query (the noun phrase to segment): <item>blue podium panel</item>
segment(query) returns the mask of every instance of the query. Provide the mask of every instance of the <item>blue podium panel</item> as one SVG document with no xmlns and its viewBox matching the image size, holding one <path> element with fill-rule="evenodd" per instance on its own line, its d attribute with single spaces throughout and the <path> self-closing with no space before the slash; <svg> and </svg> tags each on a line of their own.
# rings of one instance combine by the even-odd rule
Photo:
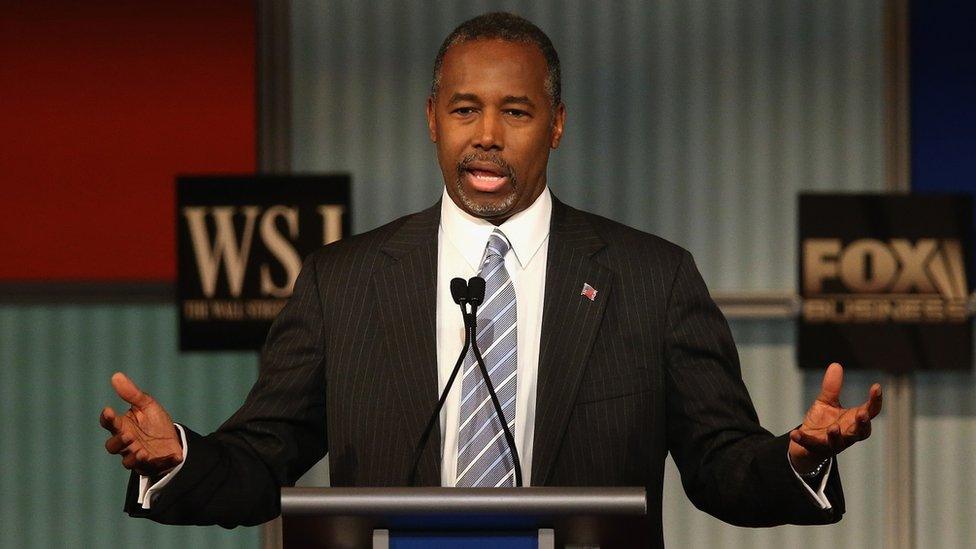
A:
<svg viewBox="0 0 976 549">
<path fill-rule="evenodd" d="M 538 549 L 538 531 L 506 532 L 484 532 L 390 531 L 389 536 L 389 549 L 493 549 L 497 548 L 514 549 Z"/>
</svg>

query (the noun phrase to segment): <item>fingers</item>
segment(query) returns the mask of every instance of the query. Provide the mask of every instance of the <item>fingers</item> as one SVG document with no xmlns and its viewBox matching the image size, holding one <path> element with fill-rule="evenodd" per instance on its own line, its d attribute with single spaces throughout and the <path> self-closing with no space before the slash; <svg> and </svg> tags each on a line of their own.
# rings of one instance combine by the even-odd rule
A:
<svg viewBox="0 0 976 549">
<path fill-rule="evenodd" d="M 820 433 L 811 432 L 800 429 L 796 429 L 790 433 L 790 439 L 802 446 L 812 453 L 821 454 L 836 454 L 843 450 L 847 445 L 838 425 L 834 424 L 824 430 Z"/>
<path fill-rule="evenodd" d="M 136 454 L 138 453 L 130 452 L 123 456 L 122 461 L 122 465 L 127 469 L 133 470 L 139 463 L 140 461 Z"/>
<path fill-rule="evenodd" d="M 121 418 L 117 417 L 115 412 L 111 407 L 107 407 L 102 410 L 99 420 L 101 426 L 107 430 L 113 435 L 106 440 L 105 445 L 106 450 L 111 454 L 120 454 L 132 442 L 131 437 L 127 434 L 122 432 L 122 422 Z"/>
<path fill-rule="evenodd" d="M 863 420 L 859 418 L 858 421 L 858 440 L 864 440 L 868 438 L 871 434 L 872 429 L 870 419 L 865 418 Z"/>
<path fill-rule="evenodd" d="M 804 436 L 802 432 L 798 429 L 793 429 L 789 434 L 790 439 L 794 442 L 805 448 L 807 447 L 807 441 L 804 440 Z"/>
<path fill-rule="evenodd" d="M 830 405 L 835 406 L 841 405 L 839 399 L 843 383 L 843 369 L 841 365 L 835 362 L 830 364 L 825 372 L 822 384 L 821 392 L 817 399 Z"/>
<path fill-rule="evenodd" d="M 869 416 L 872 419 L 878 415 L 882 409 L 883 399 L 881 385 L 876 383 L 869 388 L 869 396 L 866 405 L 866 409 Z"/>
<path fill-rule="evenodd" d="M 883 402 L 881 386 L 876 383 L 870 387 L 867 401 L 855 409 L 856 413 L 855 421 L 857 425 L 858 429 L 862 430 L 866 428 L 870 434 L 870 420 L 876 417 L 881 411 Z M 864 436 L 861 440 L 868 437 Z"/>
<path fill-rule="evenodd" d="M 864 406 L 856 411 L 854 423 L 854 432 L 851 434 L 855 441 L 866 440 L 870 435 L 872 430 L 871 423 L 871 419 L 878 414 L 876 412 L 872 415 L 869 406 Z"/>
<path fill-rule="evenodd" d="M 107 439 L 104 445 L 109 454 L 119 454 L 126 450 L 131 443 L 131 441 L 127 441 L 122 435 L 117 435 Z"/>
<path fill-rule="evenodd" d="M 139 449 L 127 449 L 122 451 L 122 464 L 126 469 L 131 470 L 140 475 L 149 476 L 167 473 L 179 464 L 181 460 L 178 456 L 165 456 L 156 458 L 152 458 L 150 454 L 147 450 L 141 448 Z"/>
<path fill-rule="evenodd" d="M 872 415 L 870 408 L 870 402 L 868 402 L 854 410 L 854 418 L 848 430 L 848 435 L 856 440 L 864 440 L 871 434 L 871 420 L 876 414 Z"/>
<path fill-rule="evenodd" d="M 799 429 L 794 429 L 790 434 L 790 439 L 812 452 L 823 452 L 826 441 L 824 438 L 817 436 L 813 433 Z"/>
<path fill-rule="evenodd" d="M 833 454 L 837 454 L 847 447 L 841 432 L 840 428 L 836 423 L 827 428 L 827 444 L 830 450 Z"/>
<path fill-rule="evenodd" d="M 116 372 L 111 379 L 111 383 L 118 396 L 136 408 L 144 408 L 153 403 L 152 397 L 138 388 L 135 383 L 124 374 L 120 372 Z"/>
<path fill-rule="evenodd" d="M 111 407 L 107 407 L 102 410 L 99 419 L 100 425 L 114 435 L 117 434 L 120 428 L 120 423 L 114 411 Z"/>
<path fill-rule="evenodd" d="M 150 455 L 148 451 L 137 442 L 133 441 L 129 436 L 124 434 L 108 438 L 104 446 L 108 452 L 112 454 L 117 454 L 122 456 L 122 465 L 127 469 L 134 470 L 140 474 L 146 474 L 141 471 L 147 470 L 147 465 L 151 465 Z"/>
<path fill-rule="evenodd" d="M 868 438 L 871 433 L 871 424 L 869 416 L 865 410 L 859 410 L 854 418 L 848 422 L 842 422 L 847 426 L 843 427 L 841 422 L 836 422 L 824 428 L 818 429 L 805 429 L 801 427 L 790 432 L 790 439 L 813 454 L 825 456 L 836 455 L 857 442 Z"/>
</svg>

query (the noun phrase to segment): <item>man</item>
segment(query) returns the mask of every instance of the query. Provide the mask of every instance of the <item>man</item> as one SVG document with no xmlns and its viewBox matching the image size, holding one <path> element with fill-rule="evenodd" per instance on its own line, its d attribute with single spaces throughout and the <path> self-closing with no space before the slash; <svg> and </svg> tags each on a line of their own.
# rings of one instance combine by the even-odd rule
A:
<svg viewBox="0 0 976 549">
<path fill-rule="evenodd" d="M 825 373 L 822 390 L 797 429 L 777 438 L 761 428 L 740 376 L 737 356 L 726 322 L 712 302 L 688 252 L 658 238 L 564 205 L 549 194 L 545 175 L 549 151 L 559 146 L 567 111 L 560 98 L 559 60 L 547 36 L 530 22 L 509 14 L 487 14 L 463 23 L 444 41 L 436 60 L 426 117 L 445 183 L 444 199 L 432 208 L 318 250 L 306 260 L 291 299 L 270 330 L 259 378 L 243 406 L 216 433 L 203 437 L 173 423 L 163 407 L 119 372 L 111 379 L 117 393 L 132 406 L 122 417 L 106 407 L 100 421 L 112 433 L 105 446 L 132 471 L 126 511 L 166 523 L 256 525 L 277 515 L 279 487 L 293 483 L 328 451 L 332 484 L 338 486 L 404 486 L 411 472 L 411 456 L 463 343 L 462 321 L 448 290 L 450 278 L 483 275 L 489 287 L 479 320 L 479 341 L 520 456 L 525 485 L 645 486 L 648 493 L 648 538 L 662 546 L 661 503 L 664 461 L 669 450 L 679 467 L 686 492 L 697 507 L 736 525 L 833 523 L 842 517 L 844 503 L 834 455 L 870 434 L 870 420 L 881 411 L 880 385 L 871 386 L 868 401 L 854 409 L 839 406 L 843 368 L 832 364 Z M 449 486 L 513 486 L 514 460 L 472 358 L 468 356 L 435 432 L 420 458 L 418 484 Z"/>
</svg>

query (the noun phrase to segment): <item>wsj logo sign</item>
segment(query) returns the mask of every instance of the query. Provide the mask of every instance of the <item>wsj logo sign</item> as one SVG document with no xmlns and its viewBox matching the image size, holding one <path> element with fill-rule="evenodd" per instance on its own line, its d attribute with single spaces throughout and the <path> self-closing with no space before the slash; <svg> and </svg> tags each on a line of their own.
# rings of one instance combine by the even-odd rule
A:
<svg viewBox="0 0 976 549">
<path fill-rule="evenodd" d="M 321 246 L 341 239 L 349 231 L 349 178 L 345 176 L 320 176 L 268 177 L 184 177 L 177 180 L 178 296 L 180 311 L 180 341 L 182 350 L 260 349 L 270 324 L 287 302 L 306 255 Z"/>
<path fill-rule="evenodd" d="M 895 238 L 884 241 L 869 238 L 859 239 L 845 245 L 838 238 L 809 238 L 803 242 L 804 319 L 811 322 L 862 321 L 927 322 L 964 321 L 967 317 L 967 301 L 968 295 L 963 250 L 959 239 L 922 238 L 916 240 Z"/>
<path fill-rule="evenodd" d="M 259 270 L 261 296 L 286 297 L 291 295 L 294 282 L 298 275 L 302 261 L 293 243 L 299 236 L 299 208 L 276 205 L 263 210 L 258 206 L 183 207 L 182 212 L 188 227 L 204 296 L 211 298 L 215 296 L 220 267 L 224 266 L 231 296 L 240 298 L 256 227 L 262 243 L 284 268 L 286 283 L 276 284 L 272 278 L 268 263 L 261 263 Z M 322 244 L 328 244 L 340 239 L 342 235 L 342 220 L 345 208 L 341 205 L 319 205 L 317 209 L 322 221 Z M 243 218 L 243 234 L 237 235 L 234 224 L 235 215 Z M 276 222 L 283 222 L 288 234 L 283 234 L 279 229 Z M 207 225 L 213 225 L 215 234 L 211 235 Z"/>
<path fill-rule="evenodd" d="M 800 367 L 820 370 L 834 360 L 848 367 L 904 372 L 920 369 L 968 369 L 972 367 L 972 316 L 968 308 L 971 267 L 972 201 L 968 197 L 852 194 L 804 194 L 799 199 L 799 286 L 802 297 L 802 310 L 798 325 L 797 350 Z"/>
</svg>

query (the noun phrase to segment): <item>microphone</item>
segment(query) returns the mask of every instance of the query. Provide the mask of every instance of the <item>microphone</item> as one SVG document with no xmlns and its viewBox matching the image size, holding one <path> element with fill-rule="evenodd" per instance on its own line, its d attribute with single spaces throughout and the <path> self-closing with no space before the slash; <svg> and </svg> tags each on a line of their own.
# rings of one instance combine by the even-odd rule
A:
<svg viewBox="0 0 976 549">
<path fill-rule="evenodd" d="M 467 299 L 468 295 L 468 283 L 462 278 L 457 277 L 452 279 L 450 283 L 450 288 L 453 300 L 458 304 Z"/>
<path fill-rule="evenodd" d="M 475 276 L 468 280 L 468 298 L 473 307 L 477 307 L 481 305 L 484 299 L 486 284 L 485 280 L 479 276 Z"/>
<path fill-rule="evenodd" d="M 477 308 L 484 301 L 485 287 L 485 280 L 478 275 L 468 280 L 468 301 L 472 308 L 471 323 L 468 328 L 470 333 L 466 337 L 466 346 L 469 339 L 471 346 L 490 395 L 497 416 L 502 426 L 504 435 L 512 455 L 515 472 L 516 487 L 523 487 L 522 472 L 515 440 L 506 420 L 486 366 L 477 343 Z"/>
<path fill-rule="evenodd" d="M 465 338 L 463 347 L 446 385 L 440 396 L 437 406 L 428 421 L 419 443 L 415 449 L 408 479 L 408 486 L 414 486 L 418 467 L 422 452 L 428 441 L 430 434 L 444 404 L 457 375 L 460 370 L 469 349 L 473 331 L 472 327 L 477 321 L 469 317 L 476 316 L 476 311 L 469 313 L 465 307 L 469 302 L 469 283 L 462 278 L 453 278 L 450 283 L 450 287 L 453 300 L 460 305 L 465 325 Z M 479 303 L 483 300 L 484 289 L 482 280 L 482 286 Z"/>
<path fill-rule="evenodd" d="M 453 300 L 460 305 L 462 314 L 466 329 L 471 321 L 468 310 L 466 307 L 470 301 L 469 292 L 470 294 L 469 285 L 463 278 L 452 278 L 450 285 Z M 464 335 L 467 337 L 467 333 Z"/>
</svg>

